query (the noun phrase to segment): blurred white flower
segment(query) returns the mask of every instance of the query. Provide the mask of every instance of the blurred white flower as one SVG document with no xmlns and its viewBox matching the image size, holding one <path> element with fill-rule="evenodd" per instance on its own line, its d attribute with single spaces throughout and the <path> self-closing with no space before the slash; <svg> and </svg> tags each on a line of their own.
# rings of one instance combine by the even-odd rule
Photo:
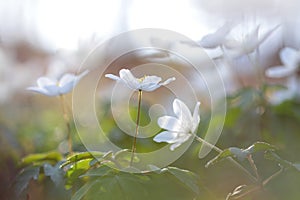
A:
<svg viewBox="0 0 300 200">
<path fill-rule="evenodd" d="M 245 35 L 245 37 L 243 37 L 241 41 L 234 39 L 227 39 L 225 43 L 224 44 L 226 48 L 226 49 L 230 50 L 232 55 L 235 57 L 241 56 L 246 54 L 250 54 L 253 52 L 267 39 L 280 25 L 278 25 L 271 29 L 266 32 L 260 36 L 259 35 L 259 31 L 260 27 L 259 25 L 251 32 Z"/>
<path fill-rule="evenodd" d="M 158 119 L 158 125 L 162 128 L 166 130 L 162 132 L 155 136 L 153 140 L 156 142 L 166 142 L 172 144 L 170 147 L 170 150 L 174 151 L 174 149 L 178 147 L 183 143 L 187 141 L 195 132 L 198 126 L 200 121 L 199 110 L 200 102 L 197 103 L 194 109 L 193 116 L 187 106 L 179 99 L 175 99 L 173 102 L 173 110 L 176 117 L 170 116 L 163 116 Z"/>
<path fill-rule="evenodd" d="M 280 103 L 284 100 L 292 98 L 298 93 L 300 92 L 298 87 L 299 83 L 298 74 L 300 71 L 300 51 L 297 50 L 292 48 L 286 47 L 280 51 L 280 59 L 283 65 L 277 66 L 272 67 L 267 69 L 265 73 L 267 77 L 274 78 L 283 78 L 288 77 L 287 84 L 286 82 L 287 88 L 287 90 L 284 90 L 276 92 L 272 97 L 272 102 L 276 104 Z"/>
<path fill-rule="evenodd" d="M 145 76 L 141 78 L 138 78 L 134 77 L 130 71 L 131 70 L 125 69 L 121 69 L 119 73 L 119 77 L 112 74 L 106 74 L 105 77 L 118 81 L 120 81 L 127 85 L 130 88 L 134 90 L 148 91 L 153 91 L 157 89 L 162 86 L 166 85 L 175 80 L 175 77 L 170 78 L 165 81 L 161 83 L 161 77 L 155 76 Z"/>
<path fill-rule="evenodd" d="M 233 24 L 231 23 L 225 23 L 225 24 L 213 33 L 205 35 L 201 40 L 200 39 L 199 45 L 204 48 L 216 48 L 219 46 L 223 45 L 226 39 L 226 37 L 230 32 L 233 27 Z"/>
<path fill-rule="evenodd" d="M 61 80 L 56 80 L 48 78 L 49 77 L 40 77 L 37 81 L 37 88 L 36 86 L 32 87 L 28 87 L 27 90 L 33 91 L 47 96 L 56 96 L 68 93 L 77 85 L 81 78 L 85 76 L 88 72 L 88 69 L 77 76 L 73 74 L 66 74 L 59 79 Z"/>
</svg>

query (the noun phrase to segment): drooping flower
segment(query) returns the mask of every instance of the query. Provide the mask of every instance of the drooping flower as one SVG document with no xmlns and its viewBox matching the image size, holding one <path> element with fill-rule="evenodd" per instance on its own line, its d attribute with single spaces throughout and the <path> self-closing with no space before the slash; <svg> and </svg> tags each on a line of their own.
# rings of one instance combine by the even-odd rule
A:
<svg viewBox="0 0 300 200">
<path fill-rule="evenodd" d="M 161 77 L 155 76 L 145 76 L 141 78 L 138 78 L 134 77 L 130 70 L 126 69 L 121 69 L 119 73 L 119 77 L 115 75 L 111 74 L 106 74 L 105 77 L 118 81 L 120 81 L 127 85 L 130 88 L 134 90 L 149 91 L 147 92 L 153 91 L 157 89 L 162 86 L 166 85 L 175 80 L 175 77 L 170 78 L 163 82 L 161 82 Z"/>
<path fill-rule="evenodd" d="M 51 79 L 47 77 L 40 77 L 37 81 L 37 86 L 32 87 L 28 87 L 27 90 L 33 91 L 47 96 L 56 96 L 68 93 L 77 85 L 81 78 L 85 76 L 88 72 L 88 69 L 77 76 L 73 74 L 66 74 L 59 79 L 60 80 Z"/>
<path fill-rule="evenodd" d="M 158 119 L 158 124 L 161 128 L 167 130 L 162 132 L 155 136 L 153 140 L 156 142 L 164 142 L 172 144 L 169 149 L 173 151 L 183 143 L 187 141 L 196 131 L 198 127 L 200 121 L 199 110 L 200 102 L 197 103 L 194 109 L 193 116 L 188 108 L 180 99 L 175 99 L 173 102 L 173 111 L 176 116 L 163 116 Z"/>
</svg>

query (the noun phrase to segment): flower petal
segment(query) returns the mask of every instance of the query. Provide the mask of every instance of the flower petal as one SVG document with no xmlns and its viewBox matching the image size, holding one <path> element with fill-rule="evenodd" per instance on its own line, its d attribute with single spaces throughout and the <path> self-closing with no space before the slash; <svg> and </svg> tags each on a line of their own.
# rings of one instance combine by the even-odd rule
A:
<svg viewBox="0 0 300 200">
<path fill-rule="evenodd" d="M 157 122 L 160 128 L 168 130 L 168 131 L 181 132 L 185 131 L 181 124 L 181 121 L 174 117 L 170 116 L 162 116 L 164 117 L 159 117 Z"/>
<path fill-rule="evenodd" d="M 171 82 L 177 80 L 175 79 L 177 78 L 173 77 L 168 79 L 162 83 L 159 84 L 163 86 L 164 85 L 170 84 L 169 83 Z"/>
<path fill-rule="evenodd" d="M 130 71 L 131 70 L 125 69 L 123 69 L 119 72 L 121 80 L 130 87 L 130 88 L 135 90 L 140 89 L 140 83 L 137 79 L 137 78 L 134 77 Z"/>
<path fill-rule="evenodd" d="M 180 139 L 179 137 L 178 139 L 175 143 L 170 146 L 170 150 L 173 151 L 178 147 L 185 142 L 190 138 L 191 134 L 186 134 L 181 136 L 180 135 Z"/>
<path fill-rule="evenodd" d="M 57 83 L 57 81 L 55 80 L 53 80 L 47 77 L 40 77 L 39 79 L 38 77 L 37 83 L 38 87 L 42 88 L 47 85 L 56 85 Z"/>
<path fill-rule="evenodd" d="M 202 38 L 199 43 L 203 48 L 215 48 L 223 44 L 225 38 L 231 30 L 233 24 L 227 23 L 226 23 L 216 31 L 213 33 L 207 35 Z"/>
<path fill-rule="evenodd" d="M 140 85 L 140 89 L 142 89 L 144 91 L 152 91 L 160 87 L 160 85 L 158 84 L 161 80 L 161 78 L 157 76 L 146 76 L 142 81 Z"/>
<path fill-rule="evenodd" d="M 60 90 L 60 94 L 65 94 L 69 92 L 75 87 L 82 77 L 83 77 L 90 71 L 86 70 L 77 76 L 73 74 L 66 74 L 60 79 L 59 84 Z"/>
<path fill-rule="evenodd" d="M 168 131 L 164 131 L 160 133 L 153 138 L 154 141 L 157 142 L 162 142 L 173 143 L 177 141 L 178 140 L 177 136 L 178 138 L 178 133 Z"/>
<path fill-rule="evenodd" d="M 285 66 L 276 66 L 274 67 L 268 68 L 265 73 L 267 77 L 274 78 L 281 78 L 289 76 L 293 74 L 295 70 L 294 69 L 293 67 Z"/>
<path fill-rule="evenodd" d="M 173 110 L 179 121 L 180 119 L 181 123 L 181 124 L 185 129 L 188 128 L 190 129 L 192 126 L 192 116 L 190 111 L 186 105 L 180 100 L 179 99 L 175 99 L 173 102 Z"/>
<path fill-rule="evenodd" d="M 48 96 L 57 96 L 58 94 L 59 93 L 54 91 L 56 90 L 48 90 L 44 88 L 36 87 L 28 87 L 27 90 L 28 90 L 42 94 Z"/>
<path fill-rule="evenodd" d="M 112 74 L 107 74 L 104 76 L 113 80 L 118 81 L 120 80 L 120 77 L 117 76 Z"/>
<path fill-rule="evenodd" d="M 193 116 L 193 124 L 191 132 L 192 131 L 193 134 L 195 132 L 199 124 L 200 120 L 199 112 L 200 102 L 196 102 L 198 103 L 195 105 Z"/>
<path fill-rule="evenodd" d="M 282 62 L 284 65 L 295 69 L 297 68 L 300 61 L 300 52 L 292 48 L 286 47 L 287 48 L 283 48 L 280 52 L 280 58 Z"/>
</svg>

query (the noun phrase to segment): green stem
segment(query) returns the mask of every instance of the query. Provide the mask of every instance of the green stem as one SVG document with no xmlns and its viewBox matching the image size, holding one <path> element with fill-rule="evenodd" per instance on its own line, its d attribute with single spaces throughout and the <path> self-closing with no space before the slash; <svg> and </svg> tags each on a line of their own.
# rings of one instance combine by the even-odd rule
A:
<svg viewBox="0 0 300 200">
<path fill-rule="evenodd" d="M 248 161 L 249 161 L 250 165 L 254 172 L 258 181 L 261 181 L 261 178 L 259 174 L 256 166 L 251 154 L 250 153 L 247 157 Z"/>
<path fill-rule="evenodd" d="M 132 151 L 130 163 L 130 166 L 132 166 L 134 158 L 134 155 L 136 150 L 136 146 L 138 131 L 140 120 L 140 112 L 141 108 L 142 94 L 142 90 L 139 90 L 138 93 L 138 110 L 136 122 L 135 134 L 132 147 Z"/>
<path fill-rule="evenodd" d="M 250 179 L 254 182 L 257 182 L 257 179 L 247 170 L 240 164 L 235 160 L 232 158 L 227 158 L 240 169 L 247 174 Z M 212 144 L 208 142 L 196 135 L 195 136 L 196 140 L 210 147 L 216 151 L 216 152 L 221 153 L 223 150 L 214 145 L 212 145 Z"/>
<path fill-rule="evenodd" d="M 62 107 L 63 117 L 65 121 L 67 129 L 67 133 L 68 147 L 69 154 L 72 154 L 73 152 L 72 147 L 72 143 L 71 130 L 70 121 L 68 116 L 66 107 L 65 102 L 64 96 L 62 95 L 60 95 L 61 107 Z"/>
</svg>

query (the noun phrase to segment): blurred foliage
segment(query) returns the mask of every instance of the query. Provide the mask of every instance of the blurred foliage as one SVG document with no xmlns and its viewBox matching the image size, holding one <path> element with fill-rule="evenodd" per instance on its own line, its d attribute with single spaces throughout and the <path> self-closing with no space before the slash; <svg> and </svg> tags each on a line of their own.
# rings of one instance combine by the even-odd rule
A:
<svg viewBox="0 0 300 200">
<path fill-rule="evenodd" d="M 184 155 L 170 166 L 163 169 L 157 169 L 151 165 L 151 172 L 133 173 L 122 172 L 111 167 L 118 164 L 128 164 L 129 160 L 126 156 L 127 149 L 131 149 L 132 138 L 117 128 L 110 110 L 110 105 L 106 104 L 102 110 L 101 115 L 105 116 L 101 122 L 110 139 L 125 150 L 116 153 L 108 152 L 86 152 L 77 135 L 73 137 L 75 153 L 70 156 L 66 155 L 64 147 L 66 143 L 65 126 L 57 104 L 51 100 L 42 104 L 28 103 L 24 116 L 17 116 L 16 127 L 11 126 L 9 121 L 1 120 L 1 150 L 6 153 L 1 157 L 1 179 L 6 185 L 1 199 L 14 199 L 10 194 L 14 194 L 16 199 L 104 199 L 226 199 L 262 199 L 284 199 L 297 200 L 300 195 L 299 187 L 300 183 L 300 160 L 298 154 L 300 147 L 299 143 L 300 139 L 299 129 L 300 125 L 300 102 L 295 99 L 288 100 L 277 105 L 271 105 L 267 100 L 268 85 L 262 89 L 252 88 L 245 88 L 227 98 L 227 112 L 223 132 L 216 145 L 225 150 L 221 153 L 212 152 L 203 159 L 199 160 L 198 155 L 200 144 L 195 141 Z M 150 152 L 167 144 L 154 143 L 151 137 L 146 139 L 139 139 L 137 148 L 139 152 Z M 252 181 L 226 157 L 234 158 L 255 177 L 254 164 L 261 179 L 256 182 Z M 204 111 L 197 134 L 203 138 L 211 118 L 209 111 Z M 148 106 L 143 104 L 142 117 L 142 123 L 146 124 L 150 121 L 147 115 Z M 133 119 L 137 108 L 133 106 L 130 111 Z M 77 131 L 72 123 L 72 132 Z M 207 163 L 214 164 L 206 168 Z M 263 189 L 257 185 L 263 184 Z"/>
</svg>

